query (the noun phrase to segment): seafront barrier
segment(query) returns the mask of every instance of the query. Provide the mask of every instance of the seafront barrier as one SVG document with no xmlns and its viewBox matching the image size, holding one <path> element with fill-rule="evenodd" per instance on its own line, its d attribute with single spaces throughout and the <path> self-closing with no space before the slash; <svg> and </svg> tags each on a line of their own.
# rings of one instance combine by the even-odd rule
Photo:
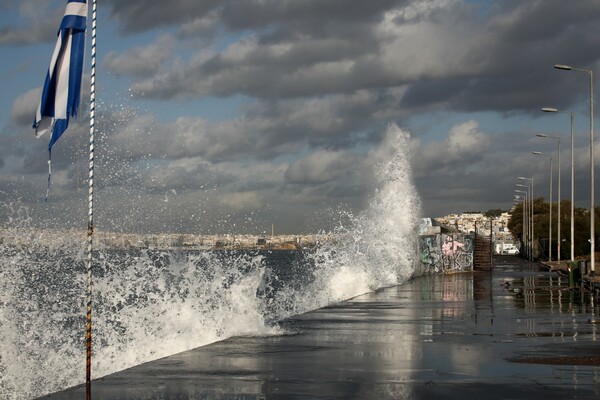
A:
<svg viewBox="0 0 600 400">
<path fill-rule="evenodd" d="M 447 234 L 437 233 L 438 234 L 420 235 L 418 241 L 418 257 L 415 271 L 417 275 L 469 271 L 473 270 L 474 253 L 473 238 L 470 234 L 464 233 L 451 233 Z"/>
<path fill-rule="evenodd" d="M 285 334 L 256 336 L 240 335 L 120 371 L 93 382 L 94 399 L 112 400 L 131 399 L 303 399 L 375 399 L 379 400 L 472 399 L 597 399 L 600 394 L 600 358 L 597 351 L 597 303 L 568 291 L 567 282 L 520 257 L 503 256 L 489 274 L 431 274 L 286 319 L 280 323 Z M 46 400 L 81 400 L 85 387 L 78 386 L 42 398 Z"/>
<path fill-rule="evenodd" d="M 419 233 L 417 243 L 417 256 L 415 260 L 415 275 L 461 272 L 473 270 L 475 249 L 474 235 L 462 232 L 442 232 L 442 227 L 434 224 L 432 218 L 422 218 L 419 227 Z"/>
<path fill-rule="evenodd" d="M 94 242 L 101 248 L 126 249 L 183 250 L 299 250 L 316 246 L 323 243 L 340 240 L 339 235 L 322 233 L 318 234 L 281 234 L 277 235 L 257 234 L 199 234 L 177 233 L 153 233 L 147 234 L 120 232 L 115 232 L 96 230 Z M 27 246 L 33 242 L 44 245 L 51 245 L 55 237 L 61 237 L 65 240 L 76 241 L 85 236 L 85 231 L 74 229 L 52 230 L 54 229 L 22 228 L 6 229 L 0 226 L 0 244 L 5 244 L 19 246 Z"/>
<path fill-rule="evenodd" d="M 311 248 L 327 242 L 343 240 L 339 236 L 328 234 L 281 235 L 234 235 L 230 234 L 216 235 L 168 234 L 149 234 L 145 235 L 109 232 L 98 232 L 96 240 L 100 247 L 123 249 L 137 248 L 141 249 L 172 250 L 176 249 L 185 250 L 301 250 Z M 421 227 L 416 244 L 415 275 L 469 271 L 473 269 L 475 248 L 472 234 L 463 233 L 441 233 L 440 229 L 425 222 L 425 227 Z M 24 230 L 20 229 L 16 232 L 0 229 L 0 243 L 27 246 L 35 236 L 35 243 L 44 243 L 43 239 L 56 237 L 56 232 L 48 230 Z M 83 233 L 76 230 L 63 231 L 61 237 L 82 237 Z"/>
</svg>

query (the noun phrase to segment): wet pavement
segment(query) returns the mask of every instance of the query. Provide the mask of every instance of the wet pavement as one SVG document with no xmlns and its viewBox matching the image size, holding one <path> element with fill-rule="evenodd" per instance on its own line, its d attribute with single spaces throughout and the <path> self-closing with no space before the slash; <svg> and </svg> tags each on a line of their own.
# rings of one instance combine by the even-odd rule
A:
<svg viewBox="0 0 600 400">
<path fill-rule="evenodd" d="M 590 294 L 568 288 L 568 280 L 535 264 L 531 265 L 517 257 L 495 258 L 493 271 L 419 277 L 399 286 L 387 288 L 329 307 L 298 316 L 285 322 L 286 335 L 267 337 L 243 337 L 233 338 L 132 368 L 94 381 L 92 389 L 94 399 L 459 399 L 596 399 L 600 397 L 600 311 Z M 84 388 L 80 387 L 51 395 L 47 399 L 84 399 Z"/>
</svg>

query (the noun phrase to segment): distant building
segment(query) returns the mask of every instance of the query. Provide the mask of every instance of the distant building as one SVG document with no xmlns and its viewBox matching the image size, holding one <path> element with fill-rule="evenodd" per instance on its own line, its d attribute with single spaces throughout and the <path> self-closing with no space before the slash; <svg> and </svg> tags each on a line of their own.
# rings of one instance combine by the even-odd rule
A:
<svg viewBox="0 0 600 400">
<path fill-rule="evenodd" d="M 446 216 L 435 218 L 433 225 L 437 224 L 455 228 L 460 231 L 466 233 L 472 233 L 476 232 L 481 235 L 487 236 L 491 236 L 496 254 L 518 254 L 519 243 L 512 236 L 507 227 L 511 216 L 510 212 L 505 212 L 497 217 L 487 217 L 482 213 L 474 213 L 450 214 Z"/>
</svg>

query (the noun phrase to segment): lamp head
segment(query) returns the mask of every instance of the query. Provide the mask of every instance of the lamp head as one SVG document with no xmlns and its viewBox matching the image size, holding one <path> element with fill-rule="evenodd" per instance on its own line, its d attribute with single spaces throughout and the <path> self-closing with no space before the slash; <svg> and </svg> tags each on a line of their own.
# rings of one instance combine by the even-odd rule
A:
<svg viewBox="0 0 600 400">
<path fill-rule="evenodd" d="M 548 135 L 547 134 L 539 133 L 535 135 L 538 137 L 547 138 L 548 138 Z"/>
<path fill-rule="evenodd" d="M 557 108 L 545 107 L 541 109 L 541 111 L 546 112 L 558 112 L 558 109 Z"/>
<path fill-rule="evenodd" d="M 537 151 L 532 151 L 531 153 L 534 155 L 541 155 L 544 153 Z"/>
<path fill-rule="evenodd" d="M 555 63 L 554 68 L 564 70 L 572 70 L 572 67 L 567 65 L 557 64 L 556 65 Z"/>
</svg>

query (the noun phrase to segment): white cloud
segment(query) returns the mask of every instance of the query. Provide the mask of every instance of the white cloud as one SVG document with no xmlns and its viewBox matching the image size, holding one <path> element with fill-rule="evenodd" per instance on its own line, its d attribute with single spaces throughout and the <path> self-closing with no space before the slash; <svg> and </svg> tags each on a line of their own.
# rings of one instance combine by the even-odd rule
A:
<svg viewBox="0 0 600 400">
<path fill-rule="evenodd" d="M 262 196 L 259 192 L 253 191 L 248 192 L 243 192 L 227 193 L 222 196 L 223 202 L 231 207 L 236 210 L 259 209 L 264 205 L 264 201 Z"/>
<path fill-rule="evenodd" d="M 597 65 L 597 26 L 600 8 L 598 1 L 580 1 L 567 8 L 558 0 L 473 2 L 460 0 L 281 1 L 177 0 L 173 3 L 153 0 L 107 1 L 113 22 L 121 25 L 122 49 L 135 42 L 131 50 L 108 53 L 102 61 L 119 85 L 130 77 L 133 90 L 146 108 L 158 108 L 172 99 L 190 99 L 213 107 L 211 96 L 221 96 L 239 108 L 227 112 L 228 120 L 215 121 L 202 110 L 181 116 L 171 104 L 155 114 L 103 103 L 98 109 L 98 164 L 106 169 L 98 175 L 99 192 L 137 190 L 147 204 L 169 193 L 169 207 L 184 203 L 193 209 L 196 196 L 206 203 L 207 187 L 213 192 L 211 210 L 253 208 L 271 198 L 282 215 L 346 202 L 358 207 L 368 190 L 370 167 L 393 154 L 398 137 L 383 131 L 390 120 L 403 127 L 413 115 L 420 118 L 441 109 L 455 121 L 459 113 L 484 110 L 530 114 L 546 99 L 559 108 L 570 109 L 581 96 L 579 76 L 555 73 L 550 66 L 558 61 Z M 416 175 L 427 200 L 452 207 L 471 203 L 473 197 L 500 196 L 496 192 L 507 175 L 524 168 L 547 171 L 541 159 L 532 160 L 520 150 L 521 137 L 509 132 L 491 134 L 480 128 L 472 113 L 439 137 L 432 130 L 440 121 L 432 121 L 409 142 Z M 43 182 L 45 178 L 45 141 L 19 141 L 27 134 L 40 96 L 37 88 L 12 100 L 11 119 L 18 127 L 0 138 L 4 174 L 28 175 Z M 85 166 L 73 154 L 83 153 L 86 125 L 77 121 L 71 126 L 78 142 L 65 140 L 57 150 L 54 169 L 72 174 L 80 167 L 85 177 Z M 0 43 L 18 43 L 16 37 L 27 25 L 46 24 L 48 7 L 39 5 L 39 0 L 13 2 L 27 21 L 0 29 Z M 68 193 L 68 177 L 58 173 L 57 187 Z M 577 167 L 585 171 L 585 149 L 581 143 Z M 35 28 L 20 40 L 32 43 L 40 37 Z M 108 80 L 99 82 L 108 99 L 113 86 Z M 54 39 L 57 21 L 46 28 Z M 155 34 L 156 38 L 140 46 L 140 41 Z M 173 215 L 179 213 L 185 218 L 185 210 L 169 210 Z M 489 131 L 503 132 L 500 124 Z M 140 35 L 127 36 L 132 32 L 146 32 Z"/>
<path fill-rule="evenodd" d="M 470 120 L 463 123 L 454 125 L 450 130 L 447 137 L 443 140 L 439 141 L 433 141 L 421 146 L 418 152 L 419 156 L 414 159 L 415 167 L 415 171 L 419 174 L 425 175 L 435 173 L 450 167 L 461 168 L 464 172 L 470 165 L 484 156 L 486 151 L 491 146 L 491 140 L 489 135 L 480 131 L 478 122 L 474 120 Z"/>
<path fill-rule="evenodd" d="M 125 74 L 140 77 L 148 76 L 159 72 L 167 60 L 171 60 L 176 40 L 170 35 L 162 35 L 157 38 L 155 42 L 149 45 L 132 48 L 122 53 L 118 53 L 114 51 L 107 53 L 103 61 L 103 68 L 112 73 L 119 74 Z"/>
<path fill-rule="evenodd" d="M 11 112 L 11 120 L 20 125 L 30 125 L 33 123 L 41 95 L 41 88 L 37 88 L 28 91 L 19 96 L 14 102 Z"/>
<path fill-rule="evenodd" d="M 332 180 L 348 173 L 349 170 L 357 167 L 357 157 L 344 151 L 334 151 L 318 150 L 305 157 L 292 163 L 289 167 L 285 174 L 286 181 L 290 183 L 309 184 L 321 184 Z"/>
<path fill-rule="evenodd" d="M 42 2 L 35 0 L 20 0 L 18 3 L 18 12 L 25 21 L 18 25 L 8 25 L 0 28 L 0 45 L 28 45 L 55 40 L 57 30 L 64 12 L 64 7 L 56 7 L 56 3 L 50 2 Z"/>
</svg>

